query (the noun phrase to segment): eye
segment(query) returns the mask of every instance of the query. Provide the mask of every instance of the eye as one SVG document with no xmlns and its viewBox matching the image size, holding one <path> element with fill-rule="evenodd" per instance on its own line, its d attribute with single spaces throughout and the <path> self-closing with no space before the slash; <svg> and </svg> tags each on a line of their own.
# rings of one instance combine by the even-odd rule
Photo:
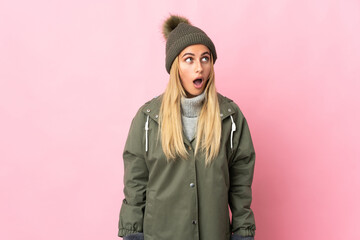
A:
<svg viewBox="0 0 360 240">
<path fill-rule="evenodd" d="M 190 63 L 192 62 L 192 58 L 190 57 L 189 57 L 185 59 L 185 62 Z"/>
<path fill-rule="evenodd" d="M 202 57 L 201 61 L 202 59 L 202 62 L 208 62 L 209 61 L 209 57 L 205 56 L 207 57 Z"/>
</svg>

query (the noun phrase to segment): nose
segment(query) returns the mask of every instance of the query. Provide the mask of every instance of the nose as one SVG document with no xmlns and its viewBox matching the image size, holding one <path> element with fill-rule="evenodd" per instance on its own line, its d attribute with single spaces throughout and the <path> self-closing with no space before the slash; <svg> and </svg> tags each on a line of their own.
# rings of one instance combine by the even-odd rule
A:
<svg viewBox="0 0 360 240">
<path fill-rule="evenodd" d="M 203 70 L 202 64 L 201 61 L 197 61 L 196 68 L 197 69 L 195 69 L 197 73 L 201 73 Z"/>
</svg>

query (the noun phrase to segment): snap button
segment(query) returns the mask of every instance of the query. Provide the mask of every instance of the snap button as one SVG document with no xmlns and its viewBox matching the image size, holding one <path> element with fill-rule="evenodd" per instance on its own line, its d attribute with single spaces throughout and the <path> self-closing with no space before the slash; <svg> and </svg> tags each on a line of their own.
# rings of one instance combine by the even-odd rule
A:
<svg viewBox="0 0 360 240">
<path fill-rule="evenodd" d="M 221 112 L 220 117 L 223 117 L 223 114 Z"/>
<path fill-rule="evenodd" d="M 158 115 L 156 115 L 155 118 L 158 118 Z"/>
<path fill-rule="evenodd" d="M 190 187 L 192 188 L 196 185 L 194 183 L 190 183 Z"/>
<path fill-rule="evenodd" d="M 231 112 L 231 109 L 229 107 L 228 112 Z"/>
<path fill-rule="evenodd" d="M 196 225 L 197 223 L 197 221 L 196 220 L 192 220 L 192 224 Z"/>
<path fill-rule="evenodd" d="M 150 112 L 150 109 L 145 110 L 148 112 Z"/>
</svg>

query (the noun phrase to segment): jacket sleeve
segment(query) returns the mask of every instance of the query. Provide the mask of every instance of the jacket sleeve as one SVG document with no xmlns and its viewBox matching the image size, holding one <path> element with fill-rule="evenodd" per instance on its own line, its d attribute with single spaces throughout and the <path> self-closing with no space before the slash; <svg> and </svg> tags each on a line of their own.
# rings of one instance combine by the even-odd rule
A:
<svg viewBox="0 0 360 240">
<path fill-rule="evenodd" d="M 236 105 L 237 112 L 234 116 L 236 127 L 233 140 L 234 142 L 234 149 L 232 150 L 231 161 L 229 166 L 230 178 L 229 200 L 229 204 L 232 214 L 232 232 L 243 237 L 254 237 L 256 229 L 254 215 L 252 209 L 250 208 L 252 200 L 252 191 L 251 187 L 253 179 L 255 160 L 255 153 L 248 125 L 246 120 L 240 110 Z"/>
<path fill-rule="evenodd" d="M 146 199 L 146 191 L 148 179 L 148 169 L 144 157 L 145 150 L 144 145 L 145 115 L 140 109 L 132 121 L 129 133 L 126 142 L 123 154 L 124 168 L 124 200 L 123 200 L 120 212 L 118 228 L 119 228 L 118 235 L 120 238 L 131 234 L 143 232 L 143 221 Z"/>
</svg>

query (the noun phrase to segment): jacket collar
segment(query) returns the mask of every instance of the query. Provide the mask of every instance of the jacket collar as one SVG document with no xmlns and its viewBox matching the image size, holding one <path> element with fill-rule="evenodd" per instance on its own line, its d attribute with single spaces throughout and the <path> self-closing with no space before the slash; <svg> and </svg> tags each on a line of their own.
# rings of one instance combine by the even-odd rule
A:
<svg viewBox="0 0 360 240">
<path fill-rule="evenodd" d="M 161 96 L 156 97 L 145 104 L 143 108 L 142 107 L 142 112 L 143 112 L 147 115 L 153 120 L 158 123 L 161 103 L 162 97 L 164 95 L 159 95 Z M 230 104 L 233 100 L 229 99 L 218 93 L 218 98 L 220 110 L 220 114 L 221 120 L 223 120 L 236 112 L 235 108 Z"/>
</svg>

